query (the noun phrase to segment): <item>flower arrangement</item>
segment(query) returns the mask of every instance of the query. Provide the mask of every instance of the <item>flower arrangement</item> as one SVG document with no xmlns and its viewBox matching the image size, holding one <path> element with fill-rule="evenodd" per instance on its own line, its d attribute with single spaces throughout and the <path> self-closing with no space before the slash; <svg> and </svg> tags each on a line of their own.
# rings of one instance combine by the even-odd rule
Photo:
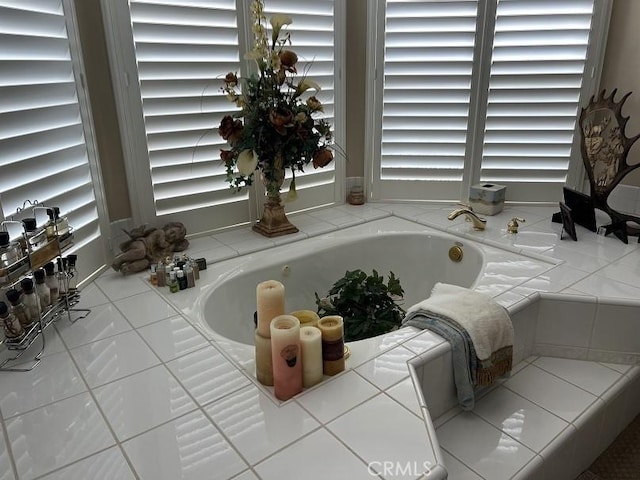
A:
<svg viewBox="0 0 640 480">
<path fill-rule="evenodd" d="M 318 92 L 321 88 L 304 73 L 298 76 L 296 65 L 298 58 L 296 53 L 285 47 L 291 44 L 290 34 L 283 28 L 293 22 L 288 15 L 276 14 L 269 19 L 272 28 L 270 42 L 267 35 L 263 0 L 254 0 L 251 5 L 255 43 L 253 49 L 245 54 L 245 59 L 257 62 L 258 73 L 243 79 L 231 72 L 226 75 L 222 90 L 241 110 L 233 116 L 227 115 L 222 119 L 219 129 L 220 136 L 228 142 L 230 149 L 221 151 L 221 158 L 225 163 L 228 182 L 236 191 L 251 184 L 257 169 L 264 175 L 268 195 L 278 195 L 285 169 L 291 169 L 293 177 L 289 190 L 289 198 L 295 198 L 295 172 L 304 172 L 303 167 L 312 162 L 314 168 L 324 167 L 333 160 L 333 154 L 329 147 L 332 140 L 331 128 L 326 120 L 313 118 L 314 114 L 323 113 L 323 104 L 310 91 Z"/>
</svg>

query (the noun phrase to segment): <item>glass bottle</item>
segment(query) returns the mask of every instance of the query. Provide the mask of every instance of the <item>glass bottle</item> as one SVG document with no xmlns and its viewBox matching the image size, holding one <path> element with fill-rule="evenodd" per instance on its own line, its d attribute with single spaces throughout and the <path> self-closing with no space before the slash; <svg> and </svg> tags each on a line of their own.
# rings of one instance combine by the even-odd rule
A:
<svg viewBox="0 0 640 480">
<path fill-rule="evenodd" d="M 173 271 L 170 272 L 170 277 L 168 285 L 171 293 L 175 293 L 179 291 L 179 286 L 177 280 L 176 273 Z"/>
<path fill-rule="evenodd" d="M 55 304 L 59 298 L 59 292 L 58 281 L 55 274 L 55 265 L 53 262 L 49 262 L 44 265 L 45 275 L 45 284 L 49 287 L 50 291 L 51 300 L 51 304 Z"/>
<path fill-rule="evenodd" d="M 71 293 L 76 291 L 79 278 L 79 273 L 76 266 L 77 260 L 77 255 L 71 254 L 62 260 L 66 260 L 67 286 L 67 292 Z"/>
<path fill-rule="evenodd" d="M 34 290 L 34 286 L 32 278 L 23 278 L 20 283 L 23 291 L 22 302 L 26 309 L 28 310 L 31 321 L 35 321 L 40 319 L 41 309 L 40 301 L 37 295 Z"/>
<path fill-rule="evenodd" d="M 149 280 L 152 286 L 157 286 L 158 284 L 157 269 L 157 265 L 155 264 L 151 264 L 150 267 L 150 273 Z"/>
<path fill-rule="evenodd" d="M 54 214 L 55 218 L 55 230 L 58 237 L 65 237 L 69 232 L 69 225 L 67 217 L 60 217 L 60 211 L 59 207 L 53 207 Z"/>
<path fill-rule="evenodd" d="M 4 301 L 0 301 L 0 322 L 2 323 L 2 327 L 4 331 L 5 338 L 9 340 L 16 340 L 23 336 L 25 332 L 23 327 L 17 318 L 10 312 L 8 307 Z"/>
<path fill-rule="evenodd" d="M 187 288 L 187 278 L 186 278 L 183 270 L 179 270 L 176 274 L 179 290 L 183 290 Z"/>
<path fill-rule="evenodd" d="M 33 272 L 34 280 L 35 278 L 35 286 L 36 292 L 40 300 L 40 303 L 43 310 L 51 305 L 51 294 L 50 289 L 47 285 L 45 281 L 45 272 L 42 268 Z"/>
<path fill-rule="evenodd" d="M 50 220 L 45 224 L 45 233 L 48 240 L 51 240 L 55 238 L 56 234 L 55 228 L 55 224 L 57 219 L 53 209 L 47 207 L 46 212 Z"/>
<path fill-rule="evenodd" d="M 187 280 L 187 288 L 190 288 L 195 287 L 195 277 L 193 269 L 190 262 L 187 262 L 184 268 L 184 273 Z"/>
<path fill-rule="evenodd" d="M 25 229 L 24 238 L 25 248 L 29 251 L 36 251 L 47 242 L 45 229 L 38 232 L 36 218 L 30 217 L 23 219 L 24 231 Z"/>
<path fill-rule="evenodd" d="M 67 259 L 57 258 L 57 271 L 56 276 L 58 284 L 58 291 L 60 296 L 66 295 L 67 291 L 68 282 L 67 273 Z"/>
<path fill-rule="evenodd" d="M 162 287 L 166 286 L 166 276 L 164 263 L 160 262 L 157 264 L 156 273 L 157 279 L 156 279 L 158 287 Z"/>
<path fill-rule="evenodd" d="M 10 310 L 12 314 L 16 317 L 23 328 L 26 329 L 30 328 L 35 320 L 36 319 L 31 319 L 29 311 L 25 307 L 20 298 L 20 292 L 13 288 L 6 292 L 6 296 L 11 305 Z"/>
</svg>

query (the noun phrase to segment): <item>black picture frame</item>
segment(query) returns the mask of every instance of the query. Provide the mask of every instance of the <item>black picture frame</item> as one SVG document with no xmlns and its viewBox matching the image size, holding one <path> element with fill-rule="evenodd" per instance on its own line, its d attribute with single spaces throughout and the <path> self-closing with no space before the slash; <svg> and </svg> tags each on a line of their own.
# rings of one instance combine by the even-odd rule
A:
<svg viewBox="0 0 640 480">
<path fill-rule="evenodd" d="M 563 188 L 563 193 L 565 206 L 569 208 L 574 223 L 582 226 L 593 232 L 597 231 L 594 201 L 591 196 L 565 186 Z"/>
<path fill-rule="evenodd" d="M 572 209 L 562 202 L 559 202 L 560 210 L 561 217 L 563 226 L 563 231 L 566 231 L 570 238 L 577 242 L 577 235 L 573 216 Z M 560 239 L 563 239 L 562 233 L 561 231 Z"/>
</svg>

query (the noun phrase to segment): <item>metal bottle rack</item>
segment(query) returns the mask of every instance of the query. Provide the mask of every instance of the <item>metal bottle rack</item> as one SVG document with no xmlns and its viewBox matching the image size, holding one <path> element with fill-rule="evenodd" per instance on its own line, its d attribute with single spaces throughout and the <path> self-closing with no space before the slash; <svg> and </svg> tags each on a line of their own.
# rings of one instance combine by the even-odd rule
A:
<svg viewBox="0 0 640 480">
<path fill-rule="evenodd" d="M 5 338 L 0 341 L 0 352 L 9 356 L 0 361 L 0 371 L 24 372 L 33 370 L 40 362 L 46 345 L 44 331 L 56 321 L 66 316 L 67 320 L 72 324 L 90 314 L 90 309 L 73 308 L 80 300 L 80 291 L 76 288 L 69 288 L 69 273 L 64 271 L 61 277 L 65 287 L 65 293 L 61 293 L 56 303 L 41 311 L 38 320 L 20 337 L 16 339 L 9 339 Z M 4 267 L 6 280 L 0 284 L 0 289 L 5 291 L 18 284 L 24 278 L 45 264 L 56 259 L 61 259 L 63 252 L 68 250 L 73 244 L 73 235 L 71 226 L 67 235 L 60 238 L 57 222 L 55 222 L 55 236 L 35 251 L 30 246 L 25 225 L 14 217 L 22 217 L 25 210 L 31 208 L 35 218 L 35 212 L 39 209 L 54 208 L 43 205 L 36 200 L 26 200 L 16 213 L 0 224 L 0 228 L 6 228 L 4 224 L 19 224 L 23 227 L 26 244 L 26 255 L 10 265 Z M 32 360 L 25 362 L 17 362 L 39 338 L 42 344 Z M 71 312 L 80 312 L 73 319 Z"/>
</svg>

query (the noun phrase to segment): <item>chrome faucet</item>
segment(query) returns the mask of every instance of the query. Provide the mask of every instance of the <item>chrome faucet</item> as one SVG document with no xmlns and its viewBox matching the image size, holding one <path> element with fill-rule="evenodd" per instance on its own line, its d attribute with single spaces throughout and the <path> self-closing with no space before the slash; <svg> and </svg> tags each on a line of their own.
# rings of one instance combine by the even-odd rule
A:
<svg viewBox="0 0 640 480">
<path fill-rule="evenodd" d="M 459 216 L 464 214 L 466 218 L 465 217 L 465 221 L 473 223 L 474 230 L 484 230 L 487 222 L 486 219 L 480 217 L 473 211 L 471 207 L 464 206 L 466 207 L 459 208 L 450 213 L 447 218 L 450 220 L 453 220 Z"/>
</svg>

